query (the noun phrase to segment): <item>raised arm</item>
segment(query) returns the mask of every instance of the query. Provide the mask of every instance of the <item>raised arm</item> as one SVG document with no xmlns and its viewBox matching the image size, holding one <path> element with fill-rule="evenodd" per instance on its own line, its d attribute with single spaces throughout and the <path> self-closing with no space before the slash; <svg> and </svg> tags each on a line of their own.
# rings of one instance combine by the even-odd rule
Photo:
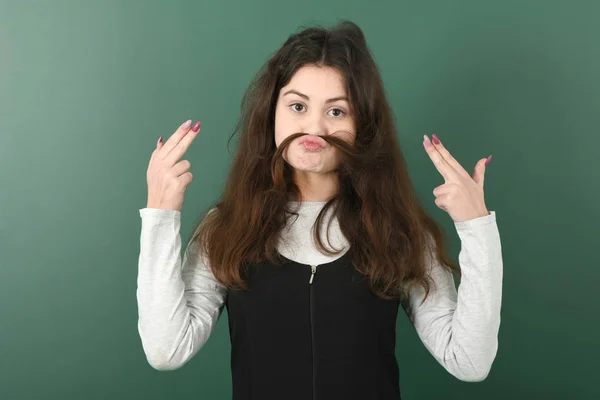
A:
<svg viewBox="0 0 600 400">
<path fill-rule="evenodd" d="M 426 301 L 420 305 L 424 292 L 422 287 L 415 287 L 410 296 L 415 328 L 426 348 L 445 369 L 457 378 L 464 381 L 475 382 L 484 380 L 488 375 L 497 352 L 501 305 L 503 268 L 500 239 L 494 212 L 489 215 L 455 224 L 461 243 L 459 258 L 462 275 L 460 284 L 457 292 L 452 273 L 443 269 L 438 265 L 432 264 L 432 277 L 436 283 Z"/>
<path fill-rule="evenodd" d="M 146 357 L 151 366 L 158 370 L 172 370 L 181 367 L 199 351 L 209 338 L 221 314 L 226 296 L 226 289 L 217 282 L 208 267 L 207 260 L 201 256 L 195 241 L 188 243 L 184 257 L 181 262 L 180 211 L 148 208 L 140 209 L 142 224 L 137 284 L 138 329 Z"/>
</svg>

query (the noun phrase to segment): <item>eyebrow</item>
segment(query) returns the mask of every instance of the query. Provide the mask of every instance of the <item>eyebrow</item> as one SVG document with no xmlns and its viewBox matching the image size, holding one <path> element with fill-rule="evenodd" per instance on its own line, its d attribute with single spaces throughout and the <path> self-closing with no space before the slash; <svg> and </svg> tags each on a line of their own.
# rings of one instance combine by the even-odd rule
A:
<svg viewBox="0 0 600 400">
<path fill-rule="evenodd" d="M 325 103 L 330 103 L 339 100 L 344 100 L 348 102 L 349 102 L 348 98 L 345 96 L 339 96 L 337 97 L 331 98 L 325 101 Z M 292 89 L 292 90 L 287 91 L 282 97 L 288 94 L 292 94 L 293 93 L 298 95 L 302 97 L 307 100 L 309 100 L 309 98 L 308 96 L 297 91 Z"/>
</svg>

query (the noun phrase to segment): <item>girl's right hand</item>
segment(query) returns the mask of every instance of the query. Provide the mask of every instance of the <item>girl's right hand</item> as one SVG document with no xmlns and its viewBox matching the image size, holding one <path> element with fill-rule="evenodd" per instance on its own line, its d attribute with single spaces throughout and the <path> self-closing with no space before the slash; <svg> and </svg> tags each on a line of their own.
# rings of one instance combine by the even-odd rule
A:
<svg viewBox="0 0 600 400">
<path fill-rule="evenodd" d="M 185 153 L 198 134 L 201 122 L 199 121 L 191 127 L 191 119 L 182 124 L 164 144 L 159 140 L 157 147 L 152 153 L 147 172 L 148 197 L 147 208 L 167 209 L 181 211 L 185 190 L 192 180 L 193 176 L 189 170 L 192 164 L 187 160 L 178 161 Z"/>
</svg>

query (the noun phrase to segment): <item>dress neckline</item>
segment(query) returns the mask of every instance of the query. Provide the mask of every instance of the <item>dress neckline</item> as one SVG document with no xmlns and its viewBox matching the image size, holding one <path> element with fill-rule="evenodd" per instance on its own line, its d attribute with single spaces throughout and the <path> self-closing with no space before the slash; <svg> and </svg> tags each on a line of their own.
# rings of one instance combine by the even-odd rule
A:
<svg viewBox="0 0 600 400">
<path fill-rule="evenodd" d="M 343 255 L 334 260 L 327 262 L 319 264 L 315 264 L 315 266 L 320 266 L 318 267 L 326 266 L 335 265 L 340 263 L 349 257 L 350 250 L 347 250 Z M 290 263 L 306 267 L 312 267 L 313 265 L 297 262 L 299 261 L 292 260 L 279 253 L 280 256 L 285 260 Z"/>
</svg>

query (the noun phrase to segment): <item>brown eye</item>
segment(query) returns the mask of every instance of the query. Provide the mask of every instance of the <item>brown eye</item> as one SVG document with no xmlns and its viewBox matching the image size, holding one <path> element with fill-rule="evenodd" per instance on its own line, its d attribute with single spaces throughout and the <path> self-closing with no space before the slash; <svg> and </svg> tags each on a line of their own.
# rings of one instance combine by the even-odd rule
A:
<svg viewBox="0 0 600 400">
<path fill-rule="evenodd" d="M 304 106 L 304 105 L 300 103 L 294 103 L 290 105 L 294 108 L 294 111 L 300 112 L 302 111 L 297 110 L 295 106 L 305 107 Z"/>
<path fill-rule="evenodd" d="M 342 115 L 334 115 L 334 117 L 341 117 L 347 114 L 346 113 L 344 110 L 343 110 L 339 108 L 334 108 L 330 110 L 333 111 L 335 110 L 340 111 L 338 112 L 342 113 Z"/>
<path fill-rule="evenodd" d="M 343 115 L 335 115 L 336 117 L 341 116 L 347 114 L 344 111 L 338 108 L 335 108 L 330 111 L 332 111 L 336 110 L 340 112 Z"/>
</svg>

